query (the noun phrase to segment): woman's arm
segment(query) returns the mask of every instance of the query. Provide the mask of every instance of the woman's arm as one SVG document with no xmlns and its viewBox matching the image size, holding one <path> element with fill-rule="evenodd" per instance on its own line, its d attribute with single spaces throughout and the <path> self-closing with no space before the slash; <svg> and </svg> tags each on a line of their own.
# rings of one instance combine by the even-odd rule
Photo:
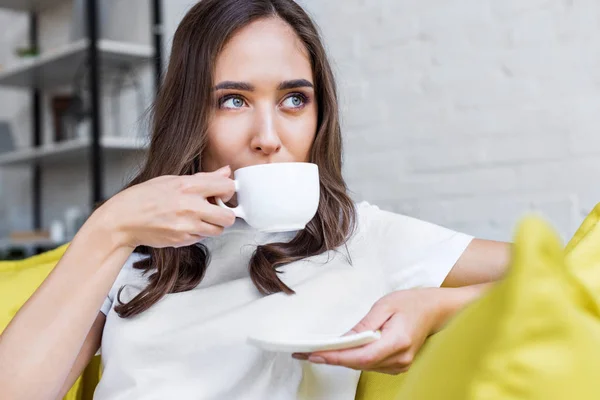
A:
<svg viewBox="0 0 600 400">
<path fill-rule="evenodd" d="M 368 330 L 382 330 L 382 338 L 375 342 L 358 348 L 309 354 L 294 354 L 296 358 L 307 359 L 311 362 L 345 366 L 349 368 L 395 374 L 406 371 L 410 366 L 414 357 L 428 336 L 439 331 L 456 313 L 483 294 L 491 286 L 491 282 L 498 280 L 503 276 L 510 258 L 510 244 L 506 243 L 478 239 L 474 239 L 456 263 L 445 280 L 442 288 L 425 288 L 397 291 L 389 294 L 378 301 L 364 318 L 351 331 L 360 332 Z"/>
<path fill-rule="evenodd" d="M 293 357 L 313 362 L 344 366 L 352 369 L 374 371 L 391 374 L 396 374 L 408 370 L 416 354 L 428 336 L 440 330 L 459 310 L 482 294 L 490 284 L 482 284 L 456 288 L 422 288 L 392 292 L 375 303 L 370 311 L 350 332 L 355 333 L 371 330 L 381 330 L 381 339 L 364 346 L 350 349 L 319 352 L 311 354 L 294 354 Z"/>
<path fill-rule="evenodd" d="M 114 240 L 114 236 L 103 228 L 108 222 L 98 214 L 94 214 L 86 223 L 75 237 L 62 258 L 52 272 L 16 315 L 0 337 L 0 382 L 3 398 L 12 399 L 55 399 L 61 391 L 95 321 L 99 310 L 116 277 L 132 251 L 130 247 L 119 246 Z M 99 331 L 103 328 L 96 326 Z"/>
<path fill-rule="evenodd" d="M 131 187 L 113 197 L 92 214 L 77 234 L 60 261 L 42 284 L 19 311 L 0 337 L 0 388 L 4 399 L 55 399 L 65 385 L 82 349 L 90 344 L 85 341 L 91 329 L 101 330 L 95 322 L 102 304 L 126 260 L 137 246 L 142 245 L 159 248 L 188 246 L 197 242 L 201 237 L 219 235 L 226 226 L 231 226 L 235 220 L 234 213 L 212 204 L 206 199 L 216 196 L 228 201 L 235 192 L 235 184 L 229 177 L 232 171 L 227 167 L 211 173 L 200 173 L 189 176 L 162 176 Z"/>
<path fill-rule="evenodd" d="M 469 245 L 447 276 L 442 285 L 444 287 L 459 287 L 497 281 L 504 275 L 510 259 L 511 243 L 479 239 L 474 239 Z"/>
<path fill-rule="evenodd" d="M 63 399 L 64 397 L 71 388 L 78 378 L 84 371 L 100 347 L 104 326 L 106 319 L 105 315 L 101 312 L 99 312 L 71 369 L 66 380 L 63 384 L 60 392 L 56 399 Z"/>
</svg>

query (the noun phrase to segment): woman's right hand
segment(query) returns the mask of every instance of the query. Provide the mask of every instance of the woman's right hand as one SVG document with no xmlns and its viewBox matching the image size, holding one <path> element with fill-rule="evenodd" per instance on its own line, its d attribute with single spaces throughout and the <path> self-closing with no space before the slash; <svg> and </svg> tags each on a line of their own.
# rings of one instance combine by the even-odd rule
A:
<svg viewBox="0 0 600 400">
<path fill-rule="evenodd" d="M 213 172 L 182 176 L 161 176 L 131 187 L 114 196 L 98 209 L 100 223 L 111 222 L 111 231 L 117 233 L 119 245 L 133 248 L 142 245 L 157 248 L 190 246 L 205 237 L 220 235 L 225 227 L 231 226 L 235 221 L 235 214 L 230 210 L 222 208 L 209 202 L 208 198 L 219 197 L 227 202 L 235 192 L 234 180 L 230 179 L 231 169 L 227 166 Z"/>
</svg>

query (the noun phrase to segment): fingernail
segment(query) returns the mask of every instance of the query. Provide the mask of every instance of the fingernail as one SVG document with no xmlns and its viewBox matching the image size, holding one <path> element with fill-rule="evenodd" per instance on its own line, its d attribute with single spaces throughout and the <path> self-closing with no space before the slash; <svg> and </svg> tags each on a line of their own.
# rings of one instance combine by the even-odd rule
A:
<svg viewBox="0 0 600 400">
<path fill-rule="evenodd" d="M 325 359 L 321 357 L 317 356 L 310 356 L 308 359 L 308 361 L 313 362 L 311 363 L 321 364 L 325 363 Z"/>
<path fill-rule="evenodd" d="M 299 353 L 295 353 L 291 355 L 294 359 L 303 360 L 307 360 L 309 357 L 305 354 Z"/>
<path fill-rule="evenodd" d="M 227 164 L 227 166 L 222 167 L 217 170 L 218 173 L 227 174 L 231 173 L 230 172 L 230 168 Z"/>
</svg>

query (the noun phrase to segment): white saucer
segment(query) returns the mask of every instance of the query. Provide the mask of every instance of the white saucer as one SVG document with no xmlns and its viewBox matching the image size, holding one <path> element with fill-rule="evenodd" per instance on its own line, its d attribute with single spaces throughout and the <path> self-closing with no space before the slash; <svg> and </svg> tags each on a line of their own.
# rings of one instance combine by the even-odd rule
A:
<svg viewBox="0 0 600 400">
<path fill-rule="evenodd" d="M 280 338 L 266 338 L 248 337 L 246 342 L 264 350 L 277 352 L 300 353 L 309 353 L 319 351 L 347 349 L 364 345 L 372 342 L 378 340 L 381 336 L 380 332 L 372 331 L 366 331 L 361 333 L 338 337 L 321 337 L 300 339 Z"/>
</svg>

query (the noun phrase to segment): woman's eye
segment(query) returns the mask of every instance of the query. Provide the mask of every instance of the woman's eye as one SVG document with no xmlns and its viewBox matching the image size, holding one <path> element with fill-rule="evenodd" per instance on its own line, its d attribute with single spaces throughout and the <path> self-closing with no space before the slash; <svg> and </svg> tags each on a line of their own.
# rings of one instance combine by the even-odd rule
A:
<svg viewBox="0 0 600 400">
<path fill-rule="evenodd" d="M 222 108 L 233 109 L 241 108 L 245 106 L 245 102 L 242 98 L 238 97 L 230 97 L 222 100 L 221 105 Z"/>
<path fill-rule="evenodd" d="M 305 97 L 297 94 L 296 95 L 292 95 L 288 97 L 283 101 L 282 105 L 287 108 L 300 108 L 304 105 L 306 101 Z"/>
</svg>

